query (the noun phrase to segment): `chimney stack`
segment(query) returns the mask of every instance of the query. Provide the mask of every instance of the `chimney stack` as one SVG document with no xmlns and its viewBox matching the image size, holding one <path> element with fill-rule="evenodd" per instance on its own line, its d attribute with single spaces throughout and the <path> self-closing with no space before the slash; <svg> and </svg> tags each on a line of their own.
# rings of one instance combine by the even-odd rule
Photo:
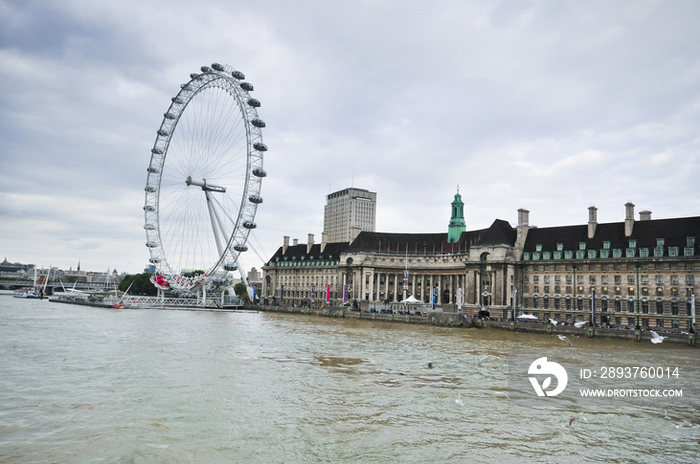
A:
<svg viewBox="0 0 700 464">
<path fill-rule="evenodd" d="M 327 232 L 323 231 L 325 232 L 322 232 L 322 239 L 320 251 L 321 251 L 322 254 L 328 242 L 327 237 Z"/>
<path fill-rule="evenodd" d="M 309 254 L 313 245 L 314 245 L 314 234 L 308 234 L 307 247 L 307 249 L 306 253 Z"/>
<path fill-rule="evenodd" d="M 283 254 L 285 254 L 289 245 L 289 236 L 284 236 L 283 239 Z"/>
<path fill-rule="evenodd" d="M 528 226 L 529 224 L 529 211 L 523 208 L 519 208 L 521 209 L 518 209 L 518 227 L 523 226 Z"/>
<path fill-rule="evenodd" d="M 644 210 L 639 213 L 640 219 L 638 220 L 643 221 L 650 221 L 652 212 L 648 210 Z"/>
<path fill-rule="evenodd" d="M 588 238 L 590 239 L 594 238 L 597 225 L 597 209 L 595 206 L 591 206 L 588 208 L 589 212 L 588 233 Z"/>
<path fill-rule="evenodd" d="M 631 237 L 634 225 L 634 207 L 635 205 L 630 202 L 625 204 L 626 211 L 625 222 L 625 237 Z"/>
<path fill-rule="evenodd" d="M 297 246 L 298 244 L 298 239 L 296 238 L 294 239 L 293 240 L 293 246 Z"/>
</svg>

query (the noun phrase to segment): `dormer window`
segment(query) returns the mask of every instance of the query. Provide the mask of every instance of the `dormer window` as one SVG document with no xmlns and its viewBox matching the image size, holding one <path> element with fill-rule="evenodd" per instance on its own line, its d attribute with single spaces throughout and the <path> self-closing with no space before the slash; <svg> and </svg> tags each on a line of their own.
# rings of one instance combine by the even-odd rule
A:
<svg viewBox="0 0 700 464">
<path fill-rule="evenodd" d="M 584 242 L 580 242 L 579 245 L 579 250 L 584 251 L 586 250 L 586 243 Z"/>
<path fill-rule="evenodd" d="M 610 248 L 611 243 L 608 241 L 604 241 L 603 244 L 603 249 L 609 250 Z"/>
<path fill-rule="evenodd" d="M 559 251 L 563 251 L 563 245 L 564 247 L 563 243 L 557 243 L 556 246 L 556 250 Z"/>
<path fill-rule="evenodd" d="M 686 240 L 686 247 L 687 247 L 691 248 L 695 246 L 695 237 L 687 237 Z"/>
<path fill-rule="evenodd" d="M 634 240 L 629 240 L 629 248 L 636 248 L 637 246 L 637 241 L 636 239 Z"/>
<path fill-rule="evenodd" d="M 537 252 L 541 252 L 542 250 L 542 245 L 540 244 L 536 244 L 536 250 Z"/>
<path fill-rule="evenodd" d="M 656 244 L 657 248 L 663 248 L 665 245 L 665 239 L 661 238 L 660 238 L 656 240 L 657 246 Z"/>
</svg>

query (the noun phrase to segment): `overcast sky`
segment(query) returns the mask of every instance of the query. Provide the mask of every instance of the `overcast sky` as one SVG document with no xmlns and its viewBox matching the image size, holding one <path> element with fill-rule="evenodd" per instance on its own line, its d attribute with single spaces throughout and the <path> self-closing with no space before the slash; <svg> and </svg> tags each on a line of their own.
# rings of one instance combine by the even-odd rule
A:
<svg viewBox="0 0 700 464">
<path fill-rule="evenodd" d="M 345 1 L 119 0 L 0 0 L 0 259 L 75 269 L 80 259 L 82 269 L 141 272 L 148 263 L 143 213 L 145 174 L 156 133 L 170 100 L 201 66 L 220 61 L 244 72 L 262 106 L 258 113 L 265 121 L 266 171 L 253 246 L 267 259 L 281 245 L 284 234 L 304 242 L 309 232 L 320 242 L 326 193 L 351 186 L 377 191 L 377 230 L 384 232 L 446 232 L 457 184 L 463 197 L 468 230 L 487 227 L 497 218 L 516 225 L 518 207 L 530 209 L 530 223 L 542 227 L 587 223 L 589 205 L 597 206 L 599 223 L 623 221 L 626 201 L 653 212 L 653 219 L 700 215 L 700 1 L 575 2 L 547 1 Z M 242 265 L 260 267 L 263 261 L 250 252 Z"/>
</svg>

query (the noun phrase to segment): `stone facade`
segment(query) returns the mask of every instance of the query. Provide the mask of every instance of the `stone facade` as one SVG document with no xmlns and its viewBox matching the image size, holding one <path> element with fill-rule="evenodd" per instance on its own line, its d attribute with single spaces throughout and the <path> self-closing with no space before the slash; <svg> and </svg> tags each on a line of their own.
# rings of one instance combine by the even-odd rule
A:
<svg viewBox="0 0 700 464">
<path fill-rule="evenodd" d="M 364 307 L 377 302 L 396 303 L 411 295 L 429 307 L 451 312 L 460 309 L 470 315 L 484 309 L 497 318 L 512 318 L 515 304 L 519 312 L 533 313 L 545 322 L 549 318 L 566 321 L 590 320 L 592 303 L 595 311 L 595 323 L 616 326 L 640 325 L 667 329 L 688 330 L 691 303 L 700 274 L 700 261 L 696 239 L 700 233 L 700 217 L 652 220 L 650 211 L 641 211 L 639 222 L 633 219 L 634 204 L 627 203 L 623 223 L 597 224 L 597 208 L 589 208 L 589 224 L 562 227 L 534 228 L 529 225 L 529 210 L 518 209 L 518 225 L 514 228 L 506 221 L 496 219 L 488 229 L 462 232 L 454 244 L 446 233 L 428 234 L 397 234 L 363 231 L 348 242 L 314 244 L 312 234 L 306 244 L 289 244 L 289 237 L 263 267 L 263 285 L 262 298 L 273 304 L 300 305 L 328 302 L 338 305 L 355 299 Z M 403 288 L 407 270 L 407 286 Z"/>
</svg>

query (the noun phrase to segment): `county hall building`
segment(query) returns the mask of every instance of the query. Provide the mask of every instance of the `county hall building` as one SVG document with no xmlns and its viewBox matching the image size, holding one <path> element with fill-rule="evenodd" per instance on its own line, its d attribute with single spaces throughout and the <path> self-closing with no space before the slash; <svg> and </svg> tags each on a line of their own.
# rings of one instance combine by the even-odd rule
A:
<svg viewBox="0 0 700 464">
<path fill-rule="evenodd" d="M 458 191 L 452 203 L 452 214 L 445 233 L 386 233 L 370 231 L 351 225 L 345 241 L 329 241 L 325 223 L 321 243 L 315 243 L 313 234 L 308 235 L 306 243 L 284 237 L 283 244 L 263 267 L 263 298 L 270 304 L 301 305 L 341 304 L 356 301 L 362 309 L 381 303 L 396 303 L 411 295 L 431 309 L 448 312 L 462 311 L 470 316 L 484 309 L 494 318 L 510 318 L 514 307 L 545 321 L 550 318 L 560 321 L 590 320 L 593 304 L 597 324 L 616 326 L 641 325 L 645 327 L 688 330 L 700 266 L 696 239 L 700 233 L 700 217 L 652 219 L 650 211 L 641 211 L 635 221 L 633 203 L 625 204 L 624 221 L 604 224 L 597 223 L 597 207 L 588 208 L 588 223 L 570 226 L 540 228 L 529 226 L 529 211 L 519 208 L 517 226 L 498 218 L 486 229 L 467 230 L 461 196 Z M 334 215 L 335 224 L 342 222 Z M 376 195 L 372 197 L 373 212 Z"/>
</svg>

